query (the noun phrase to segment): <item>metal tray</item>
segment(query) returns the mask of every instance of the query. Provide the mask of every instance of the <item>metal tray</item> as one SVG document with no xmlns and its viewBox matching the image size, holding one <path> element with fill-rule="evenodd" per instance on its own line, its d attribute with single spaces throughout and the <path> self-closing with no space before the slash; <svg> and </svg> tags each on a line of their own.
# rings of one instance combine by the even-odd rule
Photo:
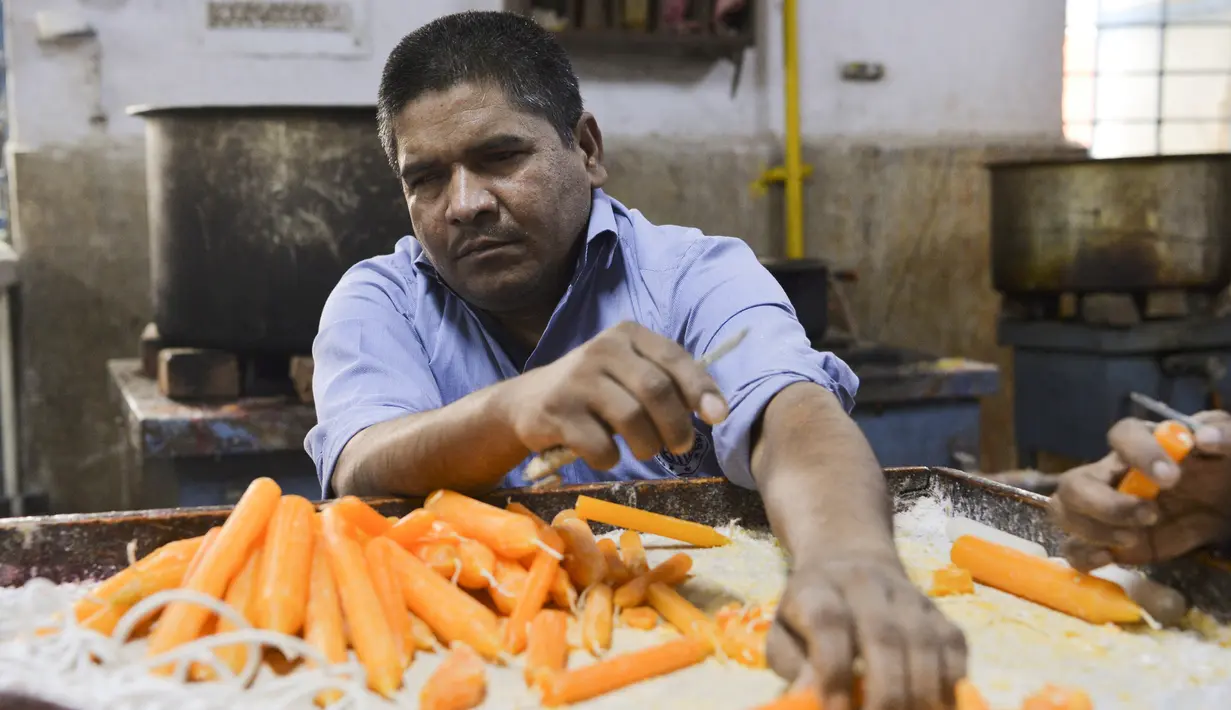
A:
<svg viewBox="0 0 1231 710">
<path fill-rule="evenodd" d="M 43 577 L 59 584 L 105 578 L 128 565 L 128 545 L 134 540 L 138 558 L 170 541 L 199 535 L 224 521 L 230 507 L 217 507 L 0 519 L 0 586 L 20 586 L 33 577 Z M 549 490 L 521 489 L 495 492 L 486 499 L 502 507 L 509 499 L 518 501 L 548 520 L 561 510 L 572 507 L 578 493 L 711 525 L 724 525 L 734 519 L 751 529 L 769 529 L 760 495 L 717 478 L 568 486 Z M 896 511 L 904 510 L 920 497 L 937 496 L 949 501 L 954 513 L 1038 542 L 1055 554 L 1061 539 L 1059 531 L 1048 522 L 1044 497 L 954 469 L 913 467 L 885 470 Z M 1231 563 L 1209 553 L 1149 569 L 1151 576 L 1182 591 L 1196 605 L 1223 621 L 1231 618 Z M 378 499 L 370 501 L 383 515 L 401 515 L 422 504 L 420 499 Z"/>
</svg>

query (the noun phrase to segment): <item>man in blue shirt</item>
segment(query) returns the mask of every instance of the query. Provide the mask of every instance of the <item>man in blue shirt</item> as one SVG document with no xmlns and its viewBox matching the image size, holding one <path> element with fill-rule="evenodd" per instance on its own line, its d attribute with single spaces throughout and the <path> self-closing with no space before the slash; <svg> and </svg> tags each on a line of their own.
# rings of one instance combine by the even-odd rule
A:
<svg viewBox="0 0 1231 710">
<path fill-rule="evenodd" d="M 344 276 L 324 308 L 316 342 L 314 391 L 319 422 L 306 440 L 326 493 L 422 495 L 440 487 L 475 492 L 524 484 L 523 469 L 531 453 L 566 445 L 581 458 L 561 471 L 566 483 L 716 475 L 761 491 L 774 531 L 792 555 L 793 568 L 769 645 L 775 669 L 821 690 L 827 708 L 848 709 L 855 657 L 865 661 L 865 707 L 875 710 L 951 707 L 954 683 L 966 672 L 964 638 L 909 581 L 892 545 L 890 505 L 879 464 L 849 415 L 858 380 L 837 357 L 813 350 L 783 291 L 742 241 L 653 223 L 604 193 L 603 141 L 595 117 L 584 112 L 576 77 L 564 52 L 547 31 L 516 14 L 471 12 L 441 18 L 408 35 L 391 53 L 382 76 L 378 105 L 381 140 L 404 189 L 415 233 L 387 255 L 359 263 Z M 741 345 L 707 370 L 696 359 L 747 326 L 751 332 Z"/>
</svg>

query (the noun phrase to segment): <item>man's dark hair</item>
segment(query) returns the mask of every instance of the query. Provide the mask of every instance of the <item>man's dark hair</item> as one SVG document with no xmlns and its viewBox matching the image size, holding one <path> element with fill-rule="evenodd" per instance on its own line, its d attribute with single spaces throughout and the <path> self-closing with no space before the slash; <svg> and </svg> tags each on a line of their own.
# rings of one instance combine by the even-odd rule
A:
<svg viewBox="0 0 1231 710">
<path fill-rule="evenodd" d="M 377 113 L 380 139 L 392 167 L 397 171 L 397 149 L 393 126 L 397 116 L 407 104 L 428 92 L 445 91 L 463 83 L 487 83 L 502 89 L 509 103 L 520 110 L 540 116 L 551 123 L 564 143 L 571 144 L 574 139 L 573 131 L 581 116 L 583 108 L 578 81 L 566 53 L 550 32 L 527 17 L 510 12 L 468 11 L 438 18 L 405 36 L 389 55 L 383 71 L 378 94 Z"/>
</svg>

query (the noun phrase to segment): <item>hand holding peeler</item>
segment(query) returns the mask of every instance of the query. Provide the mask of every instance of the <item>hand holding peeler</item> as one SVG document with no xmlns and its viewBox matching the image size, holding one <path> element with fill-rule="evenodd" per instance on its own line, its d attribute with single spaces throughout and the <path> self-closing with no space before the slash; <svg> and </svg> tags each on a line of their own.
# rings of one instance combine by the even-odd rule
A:
<svg viewBox="0 0 1231 710">
<path fill-rule="evenodd" d="M 558 479 L 557 471 L 564 466 L 576 461 L 578 457 L 575 453 L 564 447 L 554 447 L 540 453 L 529 462 L 525 471 L 526 480 L 535 484 L 535 487 L 550 485 L 554 479 Z M 739 345 L 749 332 L 749 328 L 743 328 L 733 336 L 716 347 L 698 360 L 704 367 L 708 367 Z"/>
</svg>

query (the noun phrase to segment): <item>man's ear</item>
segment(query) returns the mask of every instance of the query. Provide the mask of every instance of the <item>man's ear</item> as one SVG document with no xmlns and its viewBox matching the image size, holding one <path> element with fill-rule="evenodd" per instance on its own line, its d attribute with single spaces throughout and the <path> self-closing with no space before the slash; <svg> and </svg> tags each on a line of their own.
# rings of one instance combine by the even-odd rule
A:
<svg viewBox="0 0 1231 710">
<path fill-rule="evenodd" d="M 574 131 L 576 146 L 584 161 L 585 167 L 590 178 L 591 188 L 601 188 L 605 183 L 609 174 L 602 163 L 603 157 L 603 143 L 601 131 L 594 116 L 584 111 Z"/>
</svg>

